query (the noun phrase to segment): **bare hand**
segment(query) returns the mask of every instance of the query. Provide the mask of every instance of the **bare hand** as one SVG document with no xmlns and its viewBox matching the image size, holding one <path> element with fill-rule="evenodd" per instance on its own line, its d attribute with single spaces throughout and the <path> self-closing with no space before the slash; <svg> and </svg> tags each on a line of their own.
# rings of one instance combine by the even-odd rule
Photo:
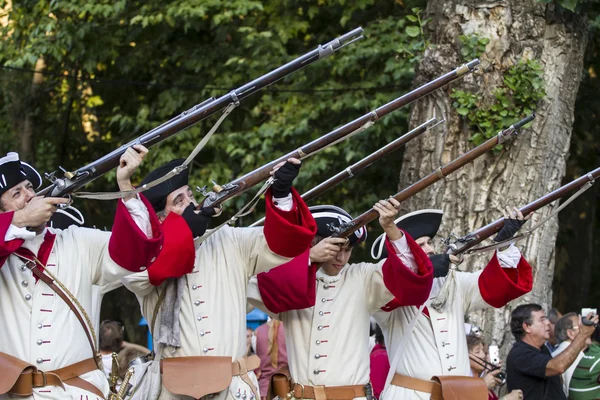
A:
<svg viewBox="0 0 600 400">
<path fill-rule="evenodd" d="M 587 319 L 593 323 L 593 325 L 586 325 L 582 323 L 582 318 L 583 317 L 579 316 L 579 334 L 581 334 L 585 336 L 583 337 L 589 338 L 594 332 L 599 322 L 599 316 L 592 313 L 588 314 Z"/>
<path fill-rule="evenodd" d="M 116 174 L 117 178 L 117 182 L 121 191 L 133 189 L 130 179 L 131 177 L 139 166 L 144 158 L 148 153 L 148 149 L 142 145 L 134 145 L 126 150 L 121 157 L 119 166 Z"/>
<path fill-rule="evenodd" d="M 504 395 L 503 399 L 508 400 L 523 400 L 523 394 L 522 390 L 518 389 L 515 389 L 505 396 Z"/>
<path fill-rule="evenodd" d="M 341 246 L 345 244 L 346 239 L 342 238 L 327 237 L 318 243 L 310 249 L 310 261 L 313 263 L 322 263 L 330 260 L 334 258 L 341 249 Z"/>
<path fill-rule="evenodd" d="M 402 231 L 397 227 L 394 221 L 402 205 L 392 197 L 386 200 L 381 200 L 373 205 L 373 209 L 379 213 L 379 222 L 389 239 L 393 241 L 400 239 L 403 235 Z"/>
<path fill-rule="evenodd" d="M 495 376 L 501 372 L 500 368 L 495 370 L 487 373 L 483 376 L 483 378 L 489 390 L 493 390 L 496 386 L 502 385 L 502 381 Z"/>
<path fill-rule="evenodd" d="M 282 161 L 274 166 L 272 170 L 270 171 L 270 175 L 273 176 L 278 169 L 284 165 L 286 161 Z M 286 160 L 293 164 L 300 165 L 302 162 L 298 159 L 293 157 Z"/>
<path fill-rule="evenodd" d="M 56 206 L 60 204 L 65 204 L 69 203 L 69 199 L 65 198 L 49 197 L 34 197 L 28 202 L 24 208 L 15 212 L 13 218 L 12 224 L 18 227 L 38 227 L 48 222 L 56 210 Z"/>
<path fill-rule="evenodd" d="M 452 254 L 449 255 L 451 263 L 457 265 L 463 262 L 463 256 L 461 255 L 457 256 Z"/>
<path fill-rule="evenodd" d="M 507 205 L 504 211 L 503 209 L 503 214 L 505 219 L 516 219 L 520 221 L 526 221 L 530 219 L 534 213 L 529 213 L 525 218 L 522 213 L 518 208 L 513 206 L 512 209 L 508 206 Z"/>
</svg>

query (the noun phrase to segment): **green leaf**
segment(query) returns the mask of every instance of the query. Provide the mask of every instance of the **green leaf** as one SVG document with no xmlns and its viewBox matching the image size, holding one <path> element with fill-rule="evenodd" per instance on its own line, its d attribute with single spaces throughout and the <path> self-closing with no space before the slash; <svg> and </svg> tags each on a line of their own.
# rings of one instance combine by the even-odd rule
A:
<svg viewBox="0 0 600 400">
<path fill-rule="evenodd" d="M 409 21 L 414 22 L 416 23 L 418 20 L 418 18 L 412 15 L 407 15 L 406 17 Z"/>
<path fill-rule="evenodd" d="M 419 36 L 420 32 L 420 31 L 419 27 L 415 26 L 407 26 L 405 30 L 408 36 L 409 35 L 411 37 L 415 37 Z"/>
<path fill-rule="evenodd" d="M 465 116 L 469 113 L 469 109 L 462 107 L 457 109 L 457 113 L 460 115 Z"/>
</svg>

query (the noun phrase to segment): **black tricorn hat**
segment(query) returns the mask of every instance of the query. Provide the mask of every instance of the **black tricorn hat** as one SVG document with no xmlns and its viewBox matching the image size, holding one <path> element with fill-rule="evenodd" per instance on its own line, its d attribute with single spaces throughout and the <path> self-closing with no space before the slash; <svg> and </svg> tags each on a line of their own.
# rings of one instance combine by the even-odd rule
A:
<svg viewBox="0 0 600 400">
<path fill-rule="evenodd" d="M 41 186 L 42 182 L 41 176 L 33 167 L 26 163 L 19 160 L 19 155 L 15 152 L 10 152 L 5 156 L 0 159 L 0 196 L 7 191 L 18 184 L 28 179 L 32 184 L 35 191 Z"/>
<path fill-rule="evenodd" d="M 438 209 L 424 209 L 405 214 L 394 221 L 397 227 L 409 234 L 414 240 L 426 236 L 431 238 L 435 237 L 439 229 L 443 215 L 443 211 Z M 374 242 L 371 249 L 371 255 L 375 260 L 382 258 L 387 257 L 387 251 L 383 243 L 385 234 L 381 234 Z"/>
<path fill-rule="evenodd" d="M 331 205 L 320 205 L 316 206 L 308 207 L 317 225 L 317 235 L 323 237 L 328 237 L 334 234 L 334 228 L 339 226 L 344 223 L 350 222 L 353 218 L 344 210 L 339 207 Z M 361 227 L 348 237 L 351 246 L 353 246 L 366 240 L 367 235 L 365 227 Z"/>
<path fill-rule="evenodd" d="M 166 181 L 143 192 L 144 195 L 151 204 L 156 212 L 164 210 L 166 203 L 167 196 L 174 191 L 188 184 L 189 176 L 189 169 L 187 168 Z M 142 180 L 141 185 L 149 183 L 164 176 L 177 167 L 182 165 L 186 159 L 175 159 L 159 167 L 152 171 Z"/>
<path fill-rule="evenodd" d="M 49 226 L 55 229 L 59 229 L 64 230 L 72 226 L 83 226 L 85 220 L 83 216 L 79 210 L 72 206 L 69 206 L 64 209 L 58 208 L 48 223 Z"/>
</svg>

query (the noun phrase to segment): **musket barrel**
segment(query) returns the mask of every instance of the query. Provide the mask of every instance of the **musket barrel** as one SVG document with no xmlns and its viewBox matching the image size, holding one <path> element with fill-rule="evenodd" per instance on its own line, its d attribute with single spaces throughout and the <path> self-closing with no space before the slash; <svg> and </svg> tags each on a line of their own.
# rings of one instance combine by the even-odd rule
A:
<svg viewBox="0 0 600 400">
<path fill-rule="evenodd" d="M 573 191 L 580 188 L 587 183 L 594 181 L 600 178 L 600 167 L 563 186 L 520 208 L 521 213 L 525 216 L 563 197 Z M 460 239 L 460 245 L 454 250 L 450 250 L 450 254 L 458 255 L 463 253 L 500 231 L 504 225 L 504 219 L 501 218 Z"/>
<path fill-rule="evenodd" d="M 78 189 L 119 165 L 120 156 L 130 147 L 136 144 L 142 144 L 146 147 L 150 147 L 226 108 L 231 102 L 236 103 L 264 88 L 320 59 L 327 57 L 343 47 L 362 38 L 363 29 L 359 27 L 317 48 L 234 90 L 216 99 L 211 98 L 193 107 L 172 119 L 166 122 L 93 162 L 75 171 L 73 179 L 64 179 L 62 185 L 52 185 L 45 193 L 57 197 L 65 195 Z"/>
<path fill-rule="evenodd" d="M 438 169 L 425 177 L 402 190 L 392 197 L 398 201 L 402 202 L 420 192 L 431 185 L 436 182 L 482 155 L 496 146 L 500 140 L 509 138 L 515 135 L 517 131 L 513 128 L 521 123 L 519 122 L 480 145 L 472 149 L 463 155 Z M 378 218 L 379 215 L 377 211 L 372 208 L 345 225 L 335 236 L 345 238 L 361 227 Z"/>
<path fill-rule="evenodd" d="M 312 141 L 298 149 L 288 153 L 256 169 L 227 184 L 236 188 L 221 194 L 211 193 L 204 201 L 203 207 L 217 207 L 227 200 L 244 192 L 250 188 L 267 179 L 272 168 L 279 163 L 283 162 L 292 157 L 303 159 L 331 145 L 343 140 L 368 123 L 374 123 L 381 118 L 398 109 L 409 104 L 422 97 L 461 77 L 465 74 L 472 72 L 480 61 L 476 59 L 436 79 L 370 112 Z"/>
</svg>

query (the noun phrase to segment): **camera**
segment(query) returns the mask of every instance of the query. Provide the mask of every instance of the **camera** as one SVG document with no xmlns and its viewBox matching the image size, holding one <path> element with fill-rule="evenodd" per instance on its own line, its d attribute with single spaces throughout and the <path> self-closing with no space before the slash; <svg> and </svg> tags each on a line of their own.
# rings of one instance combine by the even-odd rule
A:
<svg viewBox="0 0 600 400">
<path fill-rule="evenodd" d="M 497 345 L 490 345 L 488 349 L 489 358 L 491 363 L 495 365 L 498 365 L 500 361 L 499 353 L 499 349 Z"/>
<path fill-rule="evenodd" d="M 585 325 L 589 326 L 593 325 L 593 322 L 588 319 L 587 317 L 589 314 L 593 314 L 593 316 L 597 315 L 597 309 L 595 308 L 582 308 L 581 312 L 582 322 Z"/>
</svg>

